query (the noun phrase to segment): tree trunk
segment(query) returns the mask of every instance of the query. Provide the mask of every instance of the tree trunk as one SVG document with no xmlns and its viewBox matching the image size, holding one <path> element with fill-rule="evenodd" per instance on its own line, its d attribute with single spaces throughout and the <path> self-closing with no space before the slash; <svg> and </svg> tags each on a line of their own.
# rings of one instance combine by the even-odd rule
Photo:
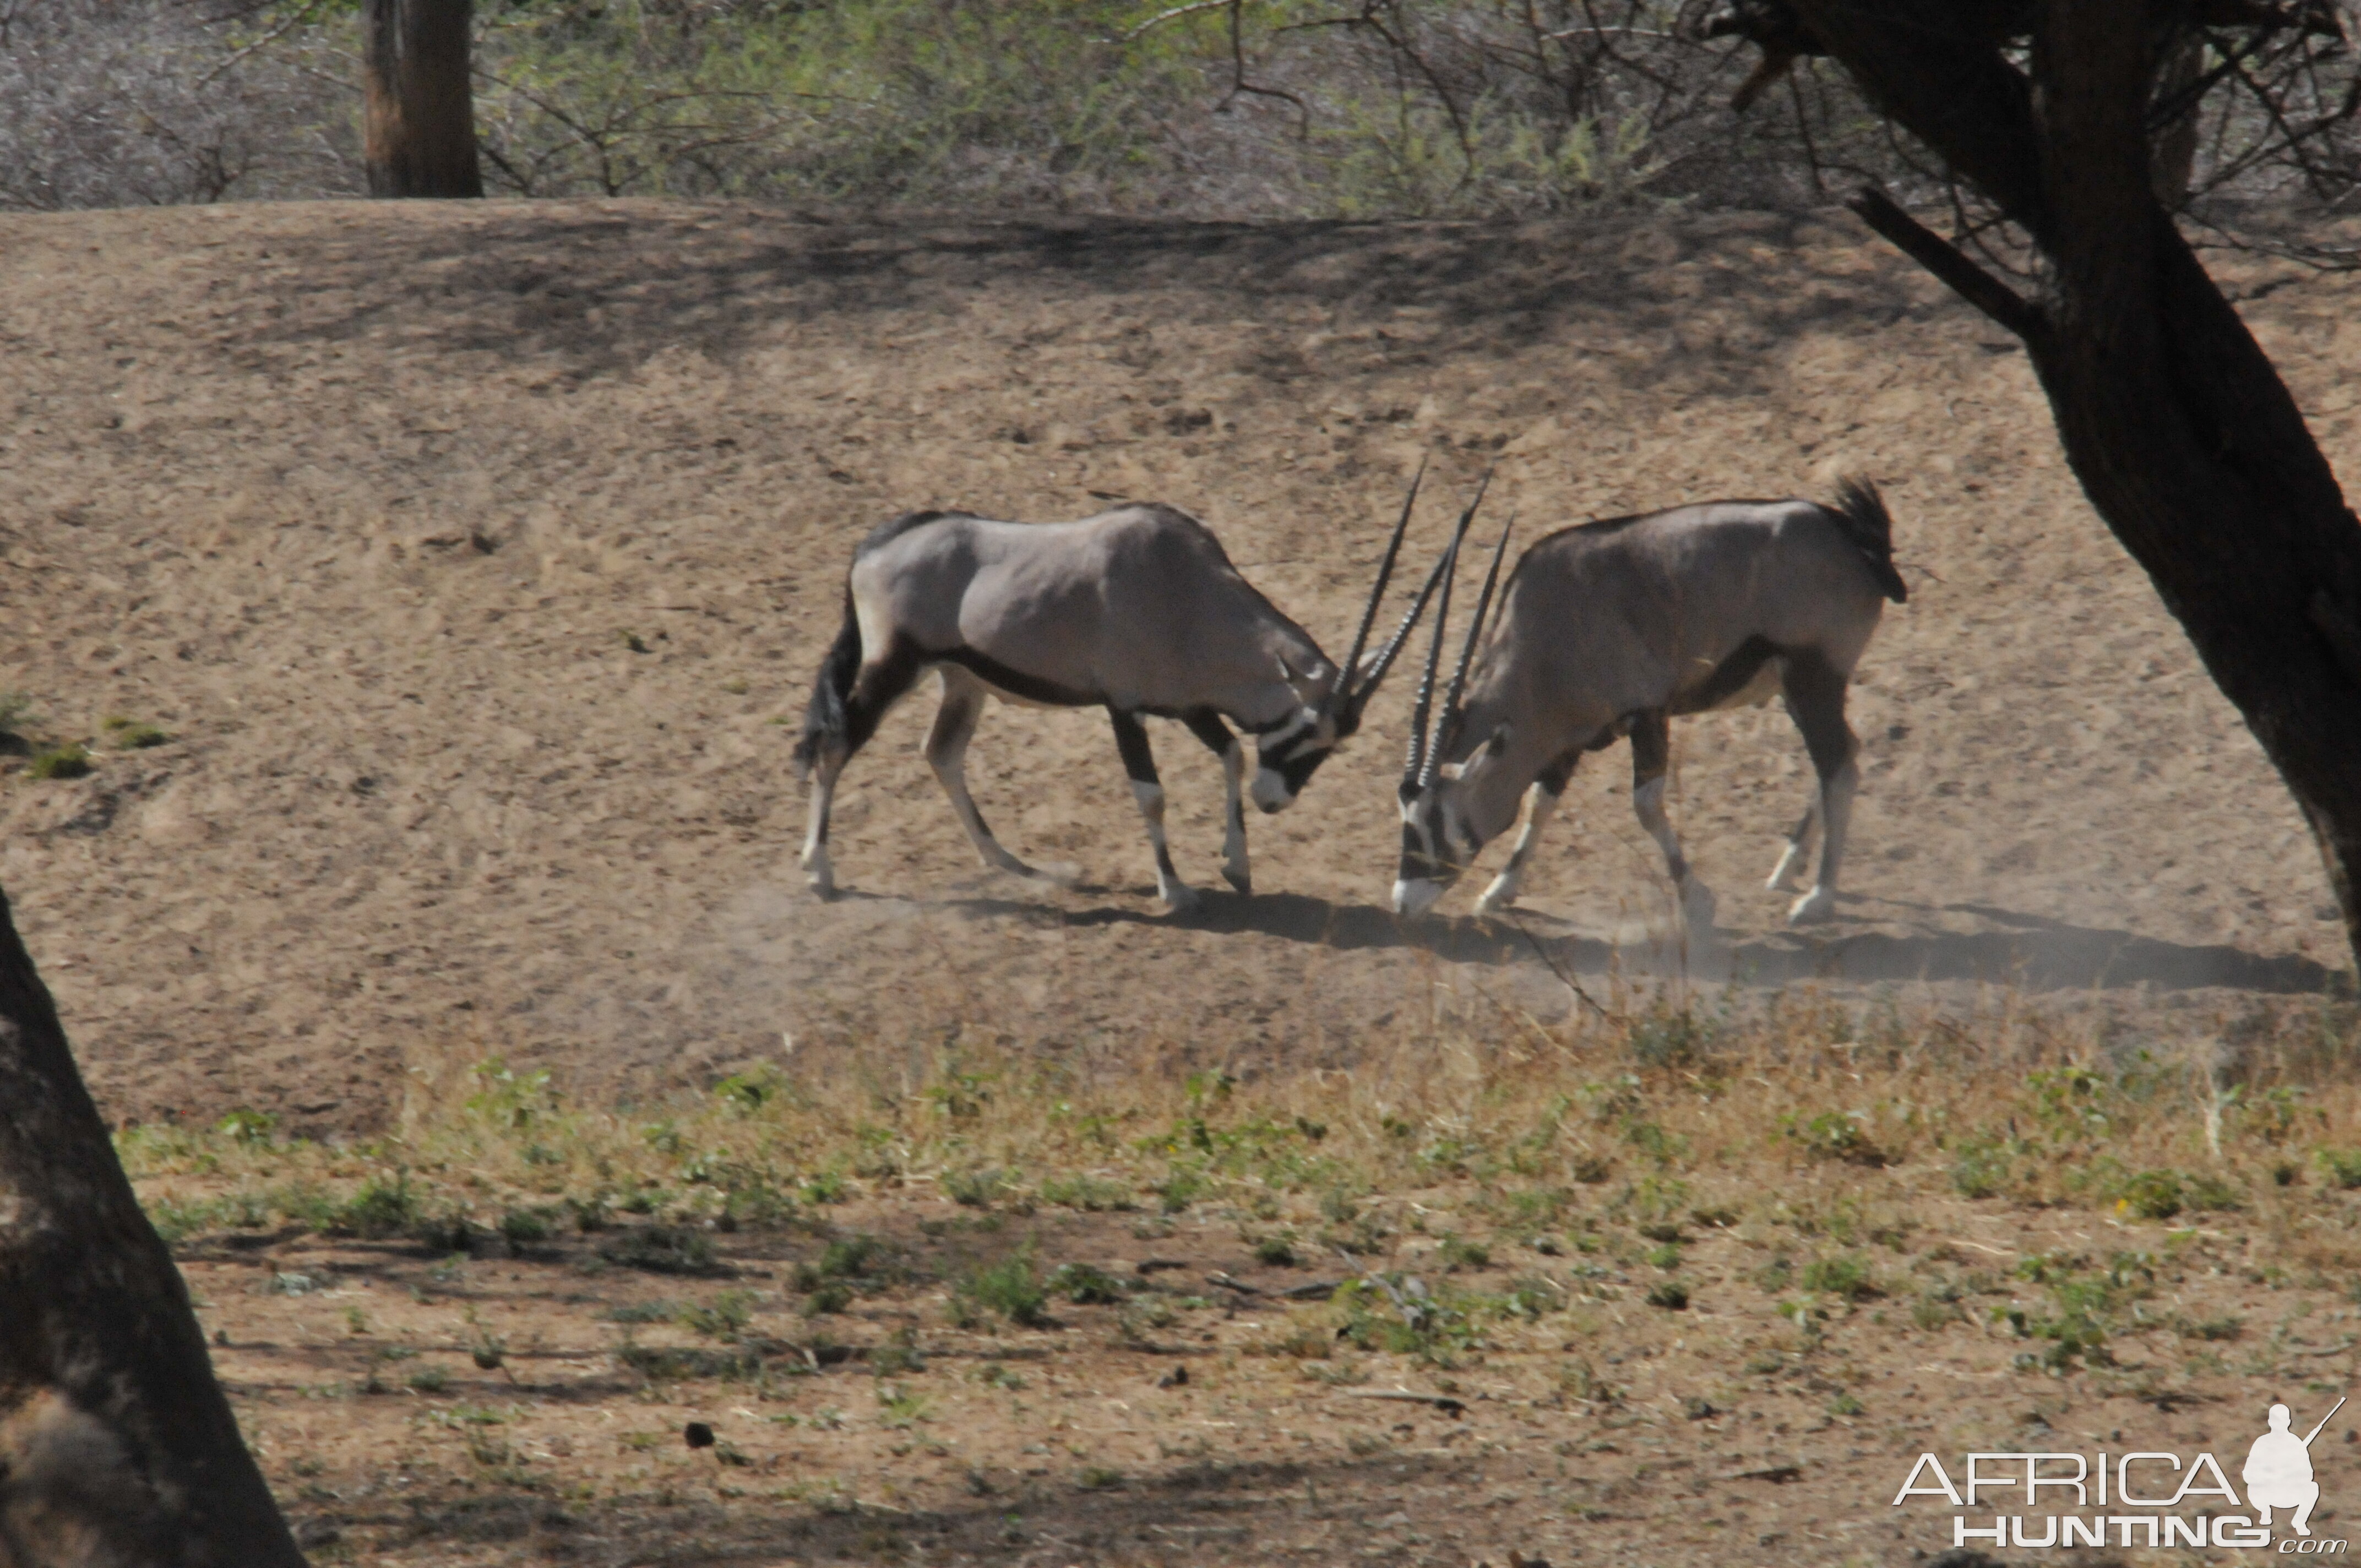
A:
<svg viewBox="0 0 2361 1568">
<path fill-rule="evenodd" d="M 51 1000 L 14 929 L 5 894 L 0 893 L 0 1564 L 18 1568 L 299 1568 L 303 1563 L 214 1379 L 183 1280 L 138 1205 L 78 1073 Z"/>
<path fill-rule="evenodd" d="M 2065 453 L 2097 512 L 2142 567 L 2290 789 L 2315 834 L 2356 960 L 2361 959 L 2361 527 L 2283 381 L 2158 202 L 2146 119 L 2157 61 L 2145 0 L 2048 0 L 2038 6 L 2028 84 L 1962 16 L 1975 7 L 1927 0 L 1859 8 L 1843 0 L 1796 0 L 1817 34 L 1879 106 L 1936 149 L 2028 232 L 2049 267 L 2039 300 L 2023 299 L 1874 195 L 1859 204 L 1864 218 L 2022 338 L 2051 404 Z"/>
<path fill-rule="evenodd" d="M 473 121 L 470 68 L 471 0 L 364 0 L 365 162 L 369 193 L 377 197 L 480 197 L 483 193 Z"/>
</svg>

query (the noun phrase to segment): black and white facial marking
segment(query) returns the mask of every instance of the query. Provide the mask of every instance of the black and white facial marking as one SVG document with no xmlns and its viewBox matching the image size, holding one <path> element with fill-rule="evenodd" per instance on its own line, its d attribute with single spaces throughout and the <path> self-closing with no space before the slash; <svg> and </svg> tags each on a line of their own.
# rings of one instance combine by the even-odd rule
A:
<svg viewBox="0 0 2361 1568">
<path fill-rule="evenodd" d="M 1256 805 L 1264 814 L 1275 814 L 1291 804 L 1321 765 L 1334 752 L 1339 738 L 1334 718 L 1319 708 L 1306 705 L 1257 739 L 1257 768 L 1249 790 Z"/>
<path fill-rule="evenodd" d="M 1421 916 L 1460 878 L 1479 850 L 1446 788 L 1433 787 L 1401 804 L 1403 833 L 1401 856 L 1391 896 L 1396 913 L 1408 916 Z"/>
</svg>

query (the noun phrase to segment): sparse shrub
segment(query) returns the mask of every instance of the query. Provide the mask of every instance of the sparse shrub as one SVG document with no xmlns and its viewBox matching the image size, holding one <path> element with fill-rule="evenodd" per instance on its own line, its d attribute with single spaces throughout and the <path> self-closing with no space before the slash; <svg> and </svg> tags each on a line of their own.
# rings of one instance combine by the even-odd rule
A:
<svg viewBox="0 0 2361 1568">
<path fill-rule="evenodd" d="M 2208 1319 L 2193 1320 L 2184 1318 L 2175 1321 L 2174 1329 L 2181 1337 L 2213 1343 L 2234 1341 L 2243 1336 L 2245 1320 L 2234 1313 Z"/>
<path fill-rule="evenodd" d="M 1442 1237 L 1436 1250 L 1436 1259 L 1447 1272 L 1464 1269 L 1479 1269 L 1488 1266 L 1491 1261 L 1490 1250 L 1481 1244 L 1463 1239 L 1455 1233 Z"/>
<path fill-rule="evenodd" d="M 1670 1310 L 1686 1310 L 1690 1304 L 1690 1294 L 1685 1284 L 1676 1280 L 1664 1280 L 1652 1286 L 1646 1294 L 1645 1300 L 1649 1305 Z"/>
<path fill-rule="evenodd" d="M 597 1255 L 610 1264 L 655 1273 L 686 1275 L 710 1273 L 718 1267 L 718 1255 L 712 1238 L 702 1232 L 681 1225 L 656 1224 L 637 1226 L 618 1234 L 600 1245 Z"/>
<path fill-rule="evenodd" d="M 1888 1156 L 1872 1141 L 1862 1125 L 1861 1113 L 1830 1111 L 1807 1119 L 1790 1115 L 1784 1124 L 1784 1135 L 1814 1158 L 1838 1161 L 1879 1168 L 1889 1163 Z"/>
<path fill-rule="evenodd" d="M 1096 1266 L 1088 1264 L 1071 1263 L 1061 1266 L 1049 1277 L 1048 1290 L 1080 1305 L 1114 1304 L 1122 1301 L 1126 1294 L 1120 1280 Z"/>
<path fill-rule="evenodd" d="M 742 1289 L 724 1291 L 705 1305 L 686 1305 L 679 1309 L 675 1319 L 680 1326 L 703 1337 L 736 1343 L 750 1324 L 755 1298 L 753 1292 Z"/>
<path fill-rule="evenodd" d="M 1912 1321 L 1917 1328 L 1930 1332 L 1937 1331 L 1965 1319 L 1964 1311 L 1955 1299 L 1950 1299 L 1930 1293 L 1919 1297 L 1912 1303 Z"/>
<path fill-rule="evenodd" d="M 1077 1485 L 1081 1490 L 1105 1490 L 1118 1488 L 1124 1485 L 1125 1477 L 1121 1471 L 1104 1467 L 1086 1467 L 1078 1475 Z"/>
<path fill-rule="evenodd" d="M 1865 1260 L 1851 1253 L 1812 1260 L 1799 1272 L 1798 1282 L 1804 1290 L 1850 1300 L 1866 1299 L 1881 1294 Z"/>
<path fill-rule="evenodd" d="M 829 1241 L 818 1258 L 797 1266 L 794 1277 L 796 1288 L 809 1292 L 827 1281 L 860 1278 L 871 1276 L 884 1259 L 885 1246 L 880 1239 L 865 1233 Z"/>
<path fill-rule="evenodd" d="M 546 1242 L 555 1234 L 555 1226 L 550 1211 L 539 1208 L 511 1209 L 502 1214 L 498 1226 L 500 1234 L 512 1249 Z"/>
<path fill-rule="evenodd" d="M 1693 1008 L 1686 1004 L 1676 1008 L 1661 1003 L 1642 1016 L 1631 1022 L 1627 1031 L 1627 1047 L 1639 1066 L 1654 1069 L 1690 1066 L 1710 1046 L 1715 1031 L 1710 1022 L 1699 1019 Z"/>
<path fill-rule="evenodd" d="M 269 1147 L 272 1142 L 278 1121 L 277 1117 L 269 1113 L 241 1108 L 225 1114 L 216 1124 L 215 1131 L 230 1138 L 235 1144 L 247 1147 Z"/>
<path fill-rule="evenodd" d="M 1663 1271 L 1670 1272 L 1678 1268 L 1683 1259 L 1682 1249 L 1676 1245 L 1669 1243 L 1651 1250 L 1646 1256 L 1646 1263 Z"/>
<path fill-rule="evenodd" d="M 1268 1266 L 1290 1267 L 1300 1266 L 1301 1261 L 1291 1236 L 1284 1233 L 1263 1236 L 1255 1242 L 1254 1251 L 1257 1261 Z"/>
<path fill-rule="evenodd" d="M 2138 1218 L 2152 1220 L 2169 1219 L 2180 1212 L 2184 1205 L 2182 1184 L 2177 1174 L 2169 1170 L 2150 1170 L 2136 1174 L 2123 1185 L 2116 1207 Z"/>
<path fill-rule="evenodd" d="M 2338 1149 L 2323 1147 L 2315 1151 L 2315 1164 L 2331 1185 L 2341 1190 L 2361 1189 L 2361 1149 Z"/>
<path fill-rule="evenodd" d="M 972 1272 L 959 1288 L 957 1294 L 976 1307 L 997 1314 L 1012 1323 L 1027 1327 L 1048 1326 L 1048 1294 L 1040 1283 L 1029 1253 L 1021 1251 Z"/>
<path fill-rule="evenodd" d="M 760 1354 L 752 1350 L 729 1351 L 699 1347 L 655 1347 L 627 1343 L 616 1349 L 619 1363 L 654 1382 L 717 1378 L 747 1379 L 758 1376 L 762 1369 Z"/>
<path fill-rule="evenodd" d="M 605 1314 L 607 1321 L 625 1324 L 635 1324 L 675 1321 L 684 1309 L 679 1303 L 661 1299 L 646 1302 L 621 1304 L 609 1309 Z"/>
<path fill-rule="evenodd" d="M 405 1171 L 390 1182 L 373 1178 L 335 1210 L 324 1229 L 375 1240 L 406 1233 L 419 1223 L 421 1216 Z"/>
<path fill-rule="evenodd" d="M 81 778 L 92 773 L 93 767 L 87 749 L 77 741 L 38 751 L 27 764 L 27 773 L 31 778 L 47 781 L 60 781 Z"/>
<path fill-rule="evenodd" d="M 1956 1146 L 1949 1175 L 1954 1188 L 1963 1198 L 1977 1199 L 1992 1198 L 2005 1190 L 2012 1178 L 2013 1165 L 2008 1141 L 1994 1137 L 1980 1137 L 1964 1140 Z"/>
<path fill-rule="evenodd" d="M 1130 1187 L 1083 1173 L 1045 1179 L 1039 1187 L 1039 1199 L 1043 1203 L 1093 1212 L 1128 1212 L 1138 1206 Z"/>
<path fill-rule="evenodd" d="M 847 1310 L 855 1298 L 851 1285 L 840 1278 L 815 1281 L 809 1288 L 801 1310 L 807 1317 L 832 1315 Z"/>
<path fill-rule="evenodd" d="M 1008 1187 L 1005 1173 L 996 1168 L 945 1172 L 938 1180 L 943 1192 L 960 1205 L 976 1208 L 988 1208 Z"/>
<path fill-rule="evenodd" d="M 168 743 L 172 738 L 157 726 L 119 715 L 111 715 L 102 719 L 102 729 L 107 732 L 115 746 L 121 750 L 148 749 Z"/>
</svg>

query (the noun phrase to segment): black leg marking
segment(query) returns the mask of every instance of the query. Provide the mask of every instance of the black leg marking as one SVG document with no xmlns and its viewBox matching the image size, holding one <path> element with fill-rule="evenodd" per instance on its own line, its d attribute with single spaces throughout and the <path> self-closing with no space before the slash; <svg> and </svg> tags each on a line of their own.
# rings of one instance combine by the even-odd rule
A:
<svg viewBox="0 0 2361 1568">
<path fill-rule="evenodd" d="M 1821 838 L 1819 859 L 1812 888 L 1791 906 L 1789 919 L 1797 923 L 1823 918 L 1832 912 L 1858 771 L 1853 762 L 1859 744 L 1846 718 L 1848 671 L 1839 669 L 1815 649 L 1788 653 L 1783 678 L 1784 700 L 1814 763 L 1818 784 L 1816 809 Z"/>
<path fill-rule="evenodd" d="M 885 712 L 910 689 L 924 668 L 924 660 L 908 641 L 898 638 L 890 642 L 879 659 L 862 667 L 844 700 L 843 748 L 816 748 L 807 834 L 800 859 L 811 886 L 825 898 L 834 892 L 833 875 L 827 847 L 834 789 L 844 767 L 874 733 Z"/>
<path fill-rule="evenodd" d="M 1184 908 L 1195 902 L 1195 894 L 1180 882 L 1170 857 L 1165 836 L 1163 794 L 1146 731 L 1137 717 L 1109 706 L 1108 712 L 1122 759 L 1147 828 L 1157 867 L 1159 896 L 1173 908 Z"/>
<path fill-rule="evenodd" d="M 1669 725 L 1667 714 L 1659 708 L 1631 715 L 1628 725 L 1632 756 L 1632 785 L 1635 814 L 1642 826 L 1654 838 L 1666 858 L 1668 873 L 1676 885 L 1687 883 L 1690 871 L 1662 803 L 1669 770 Z"/>
</svg>

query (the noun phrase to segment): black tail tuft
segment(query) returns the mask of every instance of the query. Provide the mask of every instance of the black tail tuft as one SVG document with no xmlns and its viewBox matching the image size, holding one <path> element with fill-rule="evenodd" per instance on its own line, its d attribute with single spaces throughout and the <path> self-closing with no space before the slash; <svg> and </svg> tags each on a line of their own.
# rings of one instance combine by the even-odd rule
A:
<svg viewBox="0 0 2361 1568">
<path fill-rule="evenodd" d="M 845 745 L 849 734 L 845 701 L 852 688 L 862 661 L 862 642 L 849 584 L 845 591 L 842 626 L 818 672 L 800 737 L 792 755 L 798 776 L 807 778 L 826 750 Z"/>
<path fill-rule="evenodd" d="M 1885 598 L 1897 604 L 1907 602 L 1908 587 L 1893 564 L 1892 521 L 1875 484 L 1852 476 L 1839 480 L 1836 504 L 1824 509 L 1862 556 Z"/>
</svg>

